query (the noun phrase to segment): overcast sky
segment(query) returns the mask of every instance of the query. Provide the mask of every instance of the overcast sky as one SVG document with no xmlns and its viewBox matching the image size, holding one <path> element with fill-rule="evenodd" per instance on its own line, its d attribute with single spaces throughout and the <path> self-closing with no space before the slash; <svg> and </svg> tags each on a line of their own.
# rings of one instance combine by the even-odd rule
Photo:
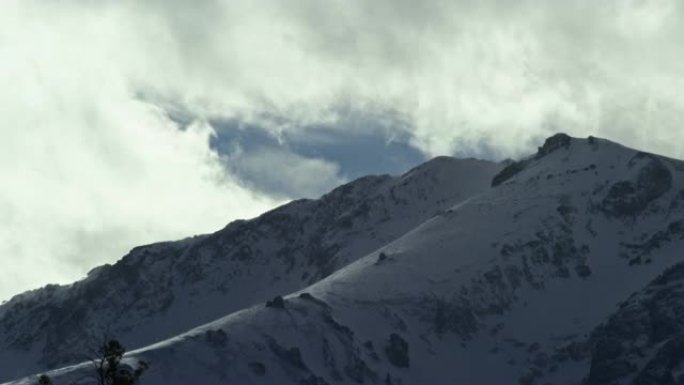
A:
<svg viewBox="0 0 684 385">
<path fill-rule="evenodd" d="M 434 155 L 474 156 L 495 159 L 520 156 L 533 150 L 548 134 L 561 131 L 578 136 L 596 135 L 672 156 L 684 157 L 684 7 L 679 0 L 541 0 L 537 1 L 339 0 L 216 1 L 206 0 L 2 0 L 0 10 L 0 299 L 47 282 L 73 282 L 97 264 L 114 261 L 135 245 L 216 230 L 233 219 L 254 216 L 291 198 L 317 196 L 336 185 L 366 173 L 398 173 Z"/>
</svg>

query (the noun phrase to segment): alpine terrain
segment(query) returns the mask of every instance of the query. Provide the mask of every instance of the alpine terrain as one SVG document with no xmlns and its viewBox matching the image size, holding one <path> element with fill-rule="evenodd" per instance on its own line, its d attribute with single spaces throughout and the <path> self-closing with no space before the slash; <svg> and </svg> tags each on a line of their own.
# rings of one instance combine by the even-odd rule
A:
<svg viewBox="0 0 684 385">
<path fill-rule="evenodd" d="M 40 373 L 47 373 L 55 384 L 90 384 L 91 363 L 84 360 L 84 353 L 104 335 L 116 336 L 130 351 L 124 359 L 133 368 L 143 359 L 151 365 L 142 378 L 142 384 L 280 384 L 284 385 L 363 384 L 517 384 L 610 385 L 684 384 L 684 184 L 684 162 L 627 148 L 607 140 L 595 138 L 579 139 L 560 134 L 548 138 L 535 154 L 518 161 L 499 163 L 470 159 L 436 158 L 400 176 L 368 176 L 342 186 L 316 200 L 294 201 L 254 219 L 234 222 L 215 233 L 135 248 L 115 264 L 94 268 L 85 279 L 66 286 L 52 285 L 16 296 L 0 306 L 0 383 L 35 384 Z"/>
</svg>

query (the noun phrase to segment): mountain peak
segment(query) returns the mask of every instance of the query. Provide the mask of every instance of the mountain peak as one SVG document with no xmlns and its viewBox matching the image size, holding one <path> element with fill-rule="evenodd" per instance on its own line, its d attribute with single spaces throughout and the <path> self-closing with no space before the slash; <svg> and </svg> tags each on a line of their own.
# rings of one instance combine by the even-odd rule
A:
<svg viewBox="0 0 684 385">
<path fill-rule="evenodd" d="M 598 148 L 599 142 L 611 145 L 610 148 L 634 151 L 611 141 L 590 136 L 586 139 L 572 137 L 564 133 L 557 133 L 547 138 L 539 149 L 536 154 L 518 161 L 508 160 L 504 169 L 492 179 L 492 187 L 497 186 L 509 180 L 531 166 L 534 163 L 535 164 L 546 159 L 551 155 L 556 153 L 560 150 L 572 150 L 568 155 L 576 155 L 579 157 L 587 157 L 585 151 L 594 151 Z"/>
<path fill-rule="evenodd" d="M 562 133 L 558 133 L 546 139 L 543 145 L 539 147 L 536 156 L 538 158 L 542 157 L 561 148 L 569 148 L 571 144 L 572 139 L 569 135 Z"/>
</svg>

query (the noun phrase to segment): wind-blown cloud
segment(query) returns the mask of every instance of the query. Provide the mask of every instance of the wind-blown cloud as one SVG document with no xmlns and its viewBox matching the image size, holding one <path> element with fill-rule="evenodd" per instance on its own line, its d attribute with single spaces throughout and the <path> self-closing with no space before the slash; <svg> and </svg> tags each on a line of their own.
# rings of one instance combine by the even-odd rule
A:
<svg viewBox="0 0 684 385">
<path fill-rule="evenodd" d="M 10 2 L 2 13 L 0 31 L 0 117 L 0 177 L 3 181 L 0 191 L 0 263 L 0 298 L 51 282 L 67 282 L 80 276 L 96 264 L 112 261 L 137 244 L 187 236 L 218 229 L 231 219 L 252 216 L 276 204 L 272 199 L 250 192 L 225 173 L 218 155 L 208 148 L 213 129 L 200 119 L 181 131 L 159 108 L 133 99 L 127 74 L 117 62 L 116 54 L 132 55 L 108 41 L 107 20 L 88 20 L 72 19 L 57 8 L 54 21 L 40 11 L 25 8 L 24 4 Z"/>
<path fill-rule="evenodd" d="M 580 135 L 597 134 L 673 155 L 682 154 L 682 146 L 667 139 L 681 124 L 683 71 L 678 64 L 684 56 L 684 8 L 676 0 L 540 1 L 465 0 L 457 1 L 285 1 L 255 3 L 211 1 L 192 3 L 146 2 L 128 6 L 126 21 L 153 43 L 147 63 L 165 63 L 164 68 L 136 84 L 182 102 L 191 110 L 259 122 L 263 115 L 280 117 L 272 125 L 274 132 L 297 131 L 298 127 L 341 119 L 339 112 L 349 106 L 373 114 L 388 110 L 407 123 L 395 129 L 411 133 L 412 144 L 429 154 L 470 152 L 471 147 L 489 147 L 499 157 L 520 155 L 536 145 L 547 134 L 560 130 Z"/>
<path fill-rule="evenodd" d="M 262 187 L 255 193 L 245 173 L 268 182 L 278 197 L 319 191 L 347 177 L 341 158 L 308 151 L 317 138 L 380 137 L 414 147 L 426 155 L 451 154 L 497 158 L 525 155 L 553 131 L 602 136 L 673 156 L 684 156 L 684 143 L 680 141 L 684 112 L 684 6 L 676 0 L 475 1 L 341 0 L 218 1 L 4 0 L 0 10 L 0 192 L 0 263 L 0 298 L 46 281 L 69 281 L 97 263 L 118 257 L 124 249 L 141 242 L 182 236 L 213 229 L 233 218 L 253 215 L 277 203 Z M 206 122 L 235 120 L 259 127 L 283 146 L 266 151 L 221 153 L 209 141 L 216 127 Z M 369 124 L 349 124 L 349 111 L 368 117 Z M 277 159 L 282 173 L 264 166 L 268 159 Z M 244 165 L 239 171 L 225 165 L 226 159 Z M 308 172 L 293 173 L 286 161 Z M 277 178 L 289 176 L 290 186 Z"/>
</svg>

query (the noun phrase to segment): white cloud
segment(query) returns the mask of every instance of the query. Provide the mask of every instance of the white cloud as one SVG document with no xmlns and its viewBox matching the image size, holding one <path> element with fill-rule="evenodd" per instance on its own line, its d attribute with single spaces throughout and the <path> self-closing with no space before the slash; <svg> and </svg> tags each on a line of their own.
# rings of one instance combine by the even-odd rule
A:
<svg viewBox="0 0 684 385">
<path fill-rule="evenodd" d="M 474 148 L 485 148 L 495 156 L 515 156 L 533 149 L 543 137 L 555 131 L 610 137 L 638 147 L 684 157 L 684 143 L 680 141 L 684 112 L 684 7 L 676 0 L 475 1 L 343 0 L 218 1 L 4 0 L 0 12 L 0 174 L 4 185 L 0 194 L 0 213 L 6 224 L 0 226 L 0 258 L 7 267 L 0 278 L 0 296 L 44 281 L 69 279 L 96 261 L 107 259 L 131 242 L 184 235 L 212 228 L 230 218 L 254 214 L 274 203 L 238 185 L 207 146 L 208 129 L 201 118 L 223 117 L 259 121 L 268 116 L 273 133 L 297 131 L 299 126 L 338 120 L 340 105 L 381 117 L 391 110 L 403 124 L 395 127 L 426 154 L 469 153 Z M 200 120 L 191 130 L 179 131 L 156 107 L 137 98 L 142 94 L 181 105 Z M 310 171 L 335 178 L 331 165 L 296 159 Z M 263 163 L 278 154 L 250 160 L 255 172 L 263 172 Z M 40 278 L 26 269 L 40 264 Z"/>
<path fill-rule="evenodd" d="M 340 105 L 370 112 L 393 111 L 409 124 L 396 129 L 410 128 L 416 146 L 431 154 L 462 152 L 464 147 L 485 141 L 502 156 L 518 155 L 535 147 L 542 138 L 559 129 L 579 135 L 602 135 L 673 155 L 684 155 L 683 146 L 667 139 L 679 129 L 684 105 L 684 71 L 679 64 L 684 58 L 684 8 L 677 0 L 540 1 L 465 0 L 457 1 L 360 0 L 235 2 L 206 0 L 195 2 L 165 1 L 109 3 L 116 18 L 116 37 L 134 31 L 128 39 L 139 45 L 121 56 L 136 63 L 128 73 L 132 84 L 180 101 L 196 112 L 254 119 L 264 113 L 286 118 L 274 130 L 295 130 L 303 124 L 335 120 Z M 642 135 L 645 125 L 653 125 L 657 135 Z"/>
<path fill-rule="evenodd" d="M 3 182 L 0 192 L 0 264 L 0 298 L 50 282 L 69 282 L 97 264 L 116 259 L 131 247 L 143 243 L 187 236 L 218 229 L 231 219 L 252 216 L 275 204 L 272 200 L 254 194 L 234 182 L 223 170 L 218 155 L 209 150 L 210 126 L 198 121 L 182 132 L 156 108 L 133 99 L 124 67 L 117 63 L 116 54 L 125 52 L 108 40 L 107 21 L 90 20 L 91 25 L 78 23 L 57 13 L 54 20 L 45 24 L 51 16 L 28 13 L 17 3 L 10 3 L 0 22 L 0 84 L 4 85 L 0 93 L 0 178 Z"/>
</svg>

